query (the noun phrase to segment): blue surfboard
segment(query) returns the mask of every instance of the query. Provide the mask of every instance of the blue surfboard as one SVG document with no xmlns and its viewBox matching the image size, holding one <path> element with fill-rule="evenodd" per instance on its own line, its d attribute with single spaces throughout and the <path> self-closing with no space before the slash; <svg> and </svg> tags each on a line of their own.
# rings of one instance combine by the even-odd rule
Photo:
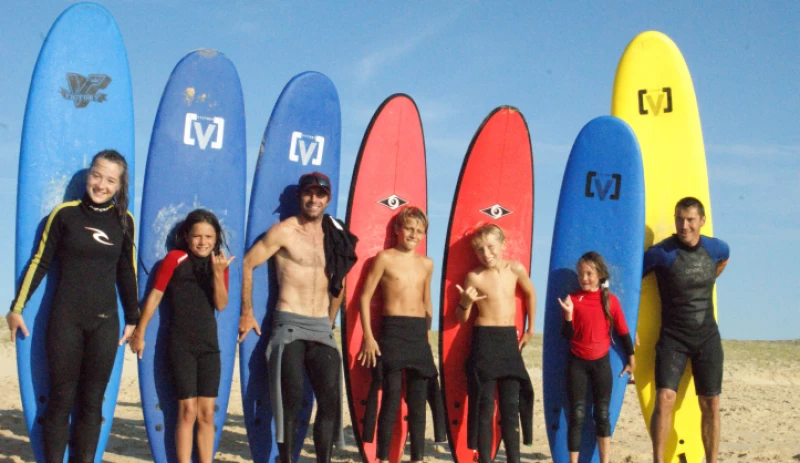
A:
<svg viewBox="0 0 800 463">
<path fill-rule="evenodd" d="M 573 146 L 563 178 L 553 235 L 545 311 L 543 355 L 543 385 L 545 417 L 548 437 L 553 458 L 556 463 L 568 462 L 567 437 L 567 421 L 569 414 L 566 381 L 566 368 L 570 343 L 559 334 L 564 315 L 557 299 L 579 289 L 575 267 L 579 258 L 586 252 L 593 250 L 599 252 L 607 262 L 610 274 L 610 291 L 618 297 L 631 333 L 636 333 L 644 239 L 644 186 L 642 160 L 638 143 L 632 130 L 624 121 L 611 116 L 603 116 L 590 121 L 579 134 Z M 616 334 L 609 356 L 614 379 L 610 407 L 612 434 L 621 409 L 628 377 L 618 377 L 628 359 Z M 587 408 L 580 454 L 580 462 L 599 462 L 595 430 L 591 406 Z"/>
<path fill-rule="evenodd" d="M 298 213 L 297 182 L 301 174 L 316 171 L 329 175 L 333 199 L 325 212 L 335 217 L 338 193 L 340 154 L 341 118 L 338 94 L 333 84 L 325 75 L 315 72 L 304 72 L 292 78 L 282 91 L 273 110 L 263 138 L 251 192 L 246 240 L 248 250 L 273 225 Z M 272 327 L 271 315 L 277 299 L 278 291 L 273 264 L 270 262 L 255 269 L 253 277 L 253 301 L 254 315 L 261 328 L 261 337 L 252 332 L 240 343 L 240 372 L 245 423 L 253 460 L 257 463 L 273 462 L 278 456 L 278 451 L 272 409 L 269 396 L 265 354 Z M 298 436 L 292 461 L 298 461 L 313 406 L 313 393 L 306 377 L 303 406 L 298 415 Z"/>
<path fill-rule="evenodd" d="M 142 267 L 139 272 L 140 295 L 143 300 L 151 289 L 158 265 L 174 244 L 175 229 L 190 211 L 199 208 L 211 210 L 220 220 L 229 248 L 225 254 L 236 256 L 229 269 L 229 301 L 225 310 L 216 312 L 221 362 L 221 376 L 215 412 L 215 453 L 218 446 L 226 416 L 235 359 L 241 288 L 241 260 L 243 252 L 246 182 L 246 141 L 243 97 L 238 73 L 230 60 L 216 50 L 203 49 L 187 54 L 175 67 L 163 93 L 152 132 L 145 175 L 140 223 L 139 256 Z M 146 429 L 154 461 L 160 463 L 177 461 L 174 440 L 178 406 L 170 376 L 167 349 L 171 307 L 163 302 L 149 323 L 145 338 L 146 345 L 143 357 L 139 362 L 139 382 Z"/>
<path fill-rule="evenodd" d="M 104 149 L 115 149 L 125 156 L 129 166 L 130 210 L 134 208 L 134 128 L 132 91 L 127 57 L 121 34 L 112 16 L 105 8 L 93 3 L 80 3 L 70 7 L 61 14 L 51 28 L 40 51 L 32 77 L 23 125 L 18 178 L 15 269 L 17 288 L 27 264 L 36 250 L 48 215 L 61 202 L 81 198 L 85 191 L 85 176 L 93 155 Z M 36 461 L 43 461 L 41 426 L 49 395 L 49 380 L 45 342 L 51 300 L 59 278 L 58 265 L 54 265 L 26 306 L 23 316 L 30 333 L 29 337 L 18 336 L 16 346 L 21 398 L 30 439 Z M 95 461 L 101 461 L 110 431 L 119 388 L 124 350 L 120 347 L 106 392 L 102 410 L 103 420 Z M 120 308 L 120 330 L 125 322 Z"/>
</svg>

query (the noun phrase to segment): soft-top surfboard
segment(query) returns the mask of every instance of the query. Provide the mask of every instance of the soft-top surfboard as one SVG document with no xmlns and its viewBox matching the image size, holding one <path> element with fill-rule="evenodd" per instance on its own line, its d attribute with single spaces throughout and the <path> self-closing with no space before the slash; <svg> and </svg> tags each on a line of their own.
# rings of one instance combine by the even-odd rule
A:
<svg viewBox="0 0 800 463">
<path fill-rule="evenodd" d="M 133 211 L 135 159 L 132 91 L 127 56 L 121 34 L 111 14 L 102 6 L 92 3 L 80 3 L 67 8 L 53 24 L 41 48 L 32 77 L 22 131 L 18 180 L 15 266 L 16 288 L 22 284 L 22 274 L 38 246 L 46 220 L 53 208 L 62 202 L 81 198 L 85 191 L 86 172 L 94 155 L 104 149 L 115 149 L 127 158 L 129 174 L 129 210 Z M 23 315 L 30 337 L 17 336 L 16 351 L 22 403 L 31 443 L 36 461 L 43 461 L 41 426 L 49 395 L 49 379 L 45 341 L 51 301 L 59 278 L 58 265 L 54 265 L 26 305 Z M 102 410 L 104 422 L 101 429 L 95 461 L 101 462 L 112 424 L 122 370 L 124 348 L 120 347 L 106 392 Z M 120 330 L 125 322 L 120 308 Z"/>
<path fill-rule="evenodd" d="M 292 78 L 283 90 L 274 107 L 263 137 L 251 192 L 245 248 L 250 248 L 273 225 L 298 213 L 297 181 L 302 174 L 316 171 L 327 175 L 331 181 L 332 199 L 325 212 L 335 217 L 338 194 L 341 127 L 341 116 L 338 94 L 332 82 L 323 74 L 316 72 L 304 72 Z M 256 463 L 268 463 L 279 457 L 268 387 L 265 353 L 272 329 L 271 313 L 277 300 L 278 290 L 273 264 L 270 262 L 255 269 L 253 276 L 253 311 L 262 331 L 260 338 L 253 331 L 239 344 L 240 371 L 244 416 L 252 457 Z M 298 414 L 298 436 L 292 461 L 297 461 L 306 434 L 313 405 L 313 392 L 307 377 L 304 389 L 304 406 Z"/>
<path fill-rule="evenodd" d="M 350 231 L 360 238 L 355 248 L 359 259 L 348 275 L 346 289 L 346 309 L 343 313 L 343 351 L 346 356 L 345 375 L 354 433 L 364 462 L 376 462 L 377 429 L 371 443 L 364 442 L 363 426 L 366 402 L 369 393 L 373 373 L 371 368 L 362 367 L 357 357 L 362 347 L 363 335 L 360 312 L 360 298 L 365 280 L 377 253 L 395 245 L 394 218 L 404 206 L 413 205 L 427 211 L 427 190 L 424 136 L 418 110 L 414 101 L 408 95 L 396 94 L 386 99 L 377 110 L 366 131 L 355 165 L 348 204 L 347 221 Z M 406 418 L 407 410 L 405 400 L 401 400 L 401 405 L 393 430 L 389 461 L 393 463 L 401 462 L 408 429 Z M 373 334 L 381 340 L 383 303 L 379 289 L 372 299 L 370 307 Z M 426 255 L 427 243 L 424 239 L 415 250 L 419 253 Z"/>
<path fill-rule="evenodd" d="M 226 255 L 238 257 L 229 266 L 229 302 L 225 309 L 216 313 L 221 363 L 221 377 L 215 411 L 215 451 L 218 446 L 226 416 L 236 351 L 240 300 L 246 182 L 246 159 L 244 103 L 238 74 L 232 62 L 223 54 L 211 49 L 202 49 L 187 54 L 175 67 L 164 90 L 153 127 L 145 175 L 138 253 L 142 267 L 139 273 L 140 296 L 143 301 L 152 287 L 159 263 L 173 247 L 176 228 L 193 209 L 202 208 L 212 211 L 219 219 L 227 240 Z M 170 374 L 168 350 L 171 307 L 164 301 L 151 319 L 145 337 L 146 347 L 139 365 L 139 382 L 146 429 L 154 461 L 160 463 L 177 461 L 175 451 L 175 435 L 178 407 Z"/>
<path fill-rule="evenodd" d="M 515 107 L 501 106 L 487 116 L 473 138 L 462 166 L 452 205 L 443 262 L 440 311 L 440 367 L 448 426 L 448 435 L 453 458 L 458 463 L 477 461 L 477 452 L 467 448 L 467 383 L 464 366 L 469 355 L 471 334 L 476 312 L 462 325 L 456 318 L 460 295 L 455 285 L 462 285 L 469 270 L 480 266 L 470 244 L 471 232 L 480 225 L 493 222 L 504 230 L 506 237 L 505 259 L 520 261 L 530 273 L 533 227 L 533 158 L 527 125 L 521 113 Z M 525 317 L 524 298 L 518 289 L 516 325 L 520 339 L 525 329 Z M 499 446 L 500 438 L 500 426 L 495 425 L 494 440 Z"/>
<path fill-rule="evenodd" d="M 711 207 L 700 118 L 691 76 L 681 53 L 672 40 L 660 32 L 650 31 L 638 35 L 627 47 L 617 68 L 612 97 L 612 114 L 626 121 L 633 129 L 641 146 L 646 186 L 646 232 L 645 249 L 674 233 L 674 207 L 678 200 L 686 196 L 694 196 L 704 203 L 707 219 L 702 233 L 712 236 Z M 655 348 L 661 325 L 661 306 L 655 276 L 651 274 L 643 280 L 638 329 L 640 345 L 636 350 L 636 387 L 645 421 L 649 425 L 655 402 L 654 368 Z M 673 427 L 666 447 L 665 462 L 700 462 L 704 457 L 700 426 L 701 416 L 690 365 L 688 365 L 681 381 L 674 409 Z"/>
<path fill-rule="evenodd" d="M 610 274 L 610 290 L 619 300 L 632 337 L 636 329 L 641 281 L 644 233 L 644 181 L 640 149 L 634 133 L 626 123 L 612 116 L 601 116 L 591 121 L 581 130 L 574 144 L 564 173 L 554 226 L 545 309 L 543 350 L 543 388 L 546 428 L 553 460 L 558 463 L 569 463 L 567 440 L 569 409 L 566 375 L 571 343 L 560 334 L 563 319 L 562 310 L 558 300 L 579 289 L 575 268 L 579 258 L 588 251 L 596 251 L 605 258 Z M 619 374 L 627 363 L 627 356 L 616 334 L 609 354 L 613 383 L 609 410 L 612 433 L 622 407 L 628 375 L 620 378 Z M 595 427 L 592 417 L 592 400 L 588 397 L 580 456 L 580 462 L 599 462 Z"/>
</svg>

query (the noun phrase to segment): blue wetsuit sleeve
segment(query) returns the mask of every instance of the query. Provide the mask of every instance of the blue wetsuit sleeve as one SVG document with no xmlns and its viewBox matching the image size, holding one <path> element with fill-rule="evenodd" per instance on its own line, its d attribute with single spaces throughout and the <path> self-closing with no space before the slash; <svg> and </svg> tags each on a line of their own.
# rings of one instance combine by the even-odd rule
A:
<svg viewBox="0 0 800 463">
<path fill-rule="evenodd" d="M 645 276 L 654 270 L 657 266 L 661 265 L 665 265 L 665 259 L 666 255 L 663 249 L 659 246 L 651 246 L 644 254 L 642 276 Z"/>
<path fill-rule="evenodd" d="M 719 239 L 702 236 L 702 245 L 707 251 L 713 260 L 718 264 L 726 261 L 729 259 L 730 251 L 728 244 L 724 241 Z"/>
</svg>

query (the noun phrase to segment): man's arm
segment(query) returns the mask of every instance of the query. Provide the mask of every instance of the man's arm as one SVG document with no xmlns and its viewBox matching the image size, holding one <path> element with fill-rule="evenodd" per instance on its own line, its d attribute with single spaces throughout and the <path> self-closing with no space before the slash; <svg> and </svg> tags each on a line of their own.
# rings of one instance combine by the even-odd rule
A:
<svg viewBox="0 0 800 463">
<path fill-rule="evenodd" d="M 536 309 L 536 294 L 534 286 L 524 266 L 520 262 L 515 262 L 512 268 L 517 276 L 517 282 L 525 296 L 527 307 L 527 329 L 520 342 L 520 350 L 526 345 L 534 335 L 534 329 Z"/>
<path fill-rule="evenodd" d="M 254 244 L 246 254 L 243 261 L 242 276 L 242 298 L 241 311 L 239 325 L 239 337 L 238 342 L 241 342 L 247 335 L 251 329 L 255 329 L 256 332 L 260 337 L 261 333 L 260 328 L 253 315 L 252 297 L 253 279 L 253 269 L 263 264 L 276 253 L 278 252 L 283 245 L 284 239 L 284 230 L 280 223 L 270 228 L 263 238 Z"/>
</svg>

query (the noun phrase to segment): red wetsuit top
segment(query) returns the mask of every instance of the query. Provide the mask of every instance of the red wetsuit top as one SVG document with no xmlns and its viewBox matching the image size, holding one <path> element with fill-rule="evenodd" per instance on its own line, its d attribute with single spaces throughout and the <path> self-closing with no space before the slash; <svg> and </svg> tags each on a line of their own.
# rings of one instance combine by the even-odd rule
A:
<svg viewBox="0 0 800 463">
<path fill-rule="evenodd" d="M 593 291 L 581 291 L 570 294 L 574 306 L 572 323 L 573 333 L 570 340 L 571 344 L 571 352 L 578 357 L 585 360 L 596 360 L 606 355 L 610 349 L 609 322 L 606 320 L 602 305 L 601 290 Z M 618 335 L 622 337 L 630 334 L 619 301 L 614 294 L 609 293 L 609 308 L 614 324 L 614 328 Z"/>
<path fill-rule="evenodd" d="M 172 312 L 169 323 L 170 341 L 196 350 L 219 350 L 218 344 L 216 318 L 214 303 L 213 273 L 210 256 L 202 258 L 180 250 L 175 250 L 168 253 L 159 267 L 153 288 L 164 292 Z M 224 273 L 226 290 L 228 287 L 228 268 Z"/>
</svg>

